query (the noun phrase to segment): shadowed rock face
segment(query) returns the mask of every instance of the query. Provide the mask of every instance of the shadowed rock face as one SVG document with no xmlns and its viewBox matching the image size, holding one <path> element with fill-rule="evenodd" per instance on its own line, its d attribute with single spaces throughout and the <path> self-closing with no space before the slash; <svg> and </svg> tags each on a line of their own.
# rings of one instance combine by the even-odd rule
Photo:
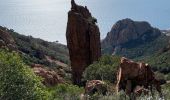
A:
<svg viewBox="0 0 170 100">
<path fill-rule="evenodd" d="M 68 19 L 66 36 L 67 40 L 67 44 L 69 51 L 72 69 L 73 79 L 74 83 L 80 85 L 83 71 L 84 71 L 86 67 L 92 63 L 94 61 L 98 60 L 98 59 L 101 55 L 100 36 L 99 28 L 98 27 L 95 23 L 97 22 L 97 20 L 91 16 L 91 14 L 87 8 L 87 7 L 80 6 L 76 4 L 75 4 L 74 0 L 71 1 L 72 6 L 70 11 L 68 13 Z"/>
<path fill-rule="evenodd" d="M 8 29 L 1 27 L 0 28 L 0 48 L 5 47 L 7 47 L 11 50 L 17 50 L 14 39 L 13 38 L 6 30 Z"/>
</svg>

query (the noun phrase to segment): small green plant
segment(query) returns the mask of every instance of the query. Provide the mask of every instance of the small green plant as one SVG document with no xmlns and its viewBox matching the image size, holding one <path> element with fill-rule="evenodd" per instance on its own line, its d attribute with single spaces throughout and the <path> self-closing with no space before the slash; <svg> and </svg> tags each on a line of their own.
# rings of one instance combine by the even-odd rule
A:
<svg viewBox="0 0 170 100">
<path fill-rule="evenodd" d="M 89 17 L 88 20 L 89 23 L 93 24 L 97 23 L 97 19 L 94 17 Z"/>
<path fill-rule="evenodd" d="M 50 89 L 49 90 L 51 93 L 53 97 L 52 96 L 53 99 L 51 100 L 59 100 L 57 99 L 62 100 L 80 100 L 80 96 L 83 92 L 84 94 L 84 89 L 75 85 L 67 84 L 60 84 L 55 87 L 53 87 Z"/>
</svg>

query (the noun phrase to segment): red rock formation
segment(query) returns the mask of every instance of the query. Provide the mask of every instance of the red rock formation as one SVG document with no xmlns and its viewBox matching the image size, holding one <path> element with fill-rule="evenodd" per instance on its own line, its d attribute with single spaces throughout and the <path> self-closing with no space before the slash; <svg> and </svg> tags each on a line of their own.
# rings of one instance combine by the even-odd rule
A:
<svg viewBox="0 0 170 100">
<path fill-rule="evenodd" d="M 13 38 L 5 29 L 4 27 L 4 29 L 0 28 L 0 48 L 3 47 L 7 47 L 11 50 L 16 50 L 17 49 L 15 43 L 15 42 Z"/>
<path fill-rule="evenodd" d="M 121 90 L 125 90 L 128 95 L 130 96 L 130 95 L 133 91 L 135 87 L 139 85 L 139 86 L 143 86 L 146 89 L 151 89 L 148 87 L 152 87 L 154 86 L 159 93 L 161 97 L 162 96 L 161 87 L 161 83 L 159 79 L 158 81 L 155 77 L 155 76 L 154 72 L 150 69 L 152 68 L 147 64 L 143 63 L 138 63 L 130 60 L 126 58 L 122 57 L 121 60 L 121 61 L 117 74 L 117 84 L 116 89 L 117 87 L 117 92 L 119 92 Z"/>
<path fill-rule="evenodd" d="M 55 71 L 47 69 L 48 68 L 44 68 L 44 66 L 39 64 L 36 64 L 32 65 L 32 70 L 33 70 L 35 74 L 43 78 L 43 84 L 47 86 L 54 86 L 60 83 L 64 83 L 64 81 Z"/>
<path fill-rule="evenodd" d="M 97 25 L 95 23 L 98 21 L 94 18 L 93 18 L 87 7 L 83 7 L 78 5 L 72 0 L 71 2 L 72 6 L 70 11 L 68 13 L 68 19 L 66 36 L 67 40 L 67 44 L 69 51 L 71 63 L 73 74 L 73 80 L 75 84 L 80 84 L 81 82 L 82 74 L 86 67 L 92 63 L 94 61 L 98 60 L 98 59 L 101 55 L 100 35 L 99 29 Z"/>
</svg>

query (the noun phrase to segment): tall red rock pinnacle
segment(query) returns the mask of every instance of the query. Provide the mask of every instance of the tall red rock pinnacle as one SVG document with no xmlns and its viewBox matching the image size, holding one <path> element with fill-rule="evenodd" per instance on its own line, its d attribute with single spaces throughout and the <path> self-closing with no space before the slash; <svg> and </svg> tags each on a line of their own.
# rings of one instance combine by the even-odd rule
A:
<svg viewBox="0 0 170 100">
<path fill-rule="evenodd" d="M 71 5 L 72 5 L 71 9 L 68 13 L 68 19 L 66 35 L 67 40 L 67 44 L 69 51 L 71 63 L 73 78 L 74 83 L 80 85 L 83 72 L 87 66 L 88 66 L 95 61 L 97 61 L 101 55 L 100 35 L 99 29 L 97 25 L 95 24 L 97 21 L 91 14 L 87 8 L 85 5 L 85 7 L 77 5 L 74 0 L 71 0 Z"/>
</svg>

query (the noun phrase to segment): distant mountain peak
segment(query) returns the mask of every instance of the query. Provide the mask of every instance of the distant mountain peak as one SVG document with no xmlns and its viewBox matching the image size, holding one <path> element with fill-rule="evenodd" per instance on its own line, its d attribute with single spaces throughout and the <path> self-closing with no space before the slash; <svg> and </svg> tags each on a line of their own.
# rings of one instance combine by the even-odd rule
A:
<svg viewBox="0 0 170 100">
<path fill-rule="evenodd" d="M 109 53 L 113 53 L 115 47 L 116 48 L 117 46 L 121 46 L 126 44 L 130 42 L 134 42 L 133 43 L 133 44 L 131 43 L 131 46 L 133 46 L 137 44 L 138 43 L 142 43 L 146 41 L 149 41 L 158 36 L 162 34 L 161 33 L 160 30 L 152 27 L 148 22 L 144 21 L 134 21 L 131 19 L 128 18 L 120 20 L 114 24 L 110 32 L 109 31 L 106 37 L 102 42 L 102 48 L 111 48 L 112 52 Z"/>
<path fill-rule="evenodd" d="M 120 19 L 117 23 L 116 22 L 113 26 L 111 30 L 107 35 L 105 39 L 104 38 L 103 42 L 108 42 L 113 45 L 118 45 L 123 44 L 131 40 L 134 40 L 140 38 L 141 36 L 145 34 L 148 35 L 145 33 L 150 33 L 150 35 L 155 36 L 159 35 L 162 33 L 159 30 L 152 27 L 151 26 L 148 22 L 144 21 L 134 21 L 128 18 L 125 19 L 121 20 Z"/>
</svg>

